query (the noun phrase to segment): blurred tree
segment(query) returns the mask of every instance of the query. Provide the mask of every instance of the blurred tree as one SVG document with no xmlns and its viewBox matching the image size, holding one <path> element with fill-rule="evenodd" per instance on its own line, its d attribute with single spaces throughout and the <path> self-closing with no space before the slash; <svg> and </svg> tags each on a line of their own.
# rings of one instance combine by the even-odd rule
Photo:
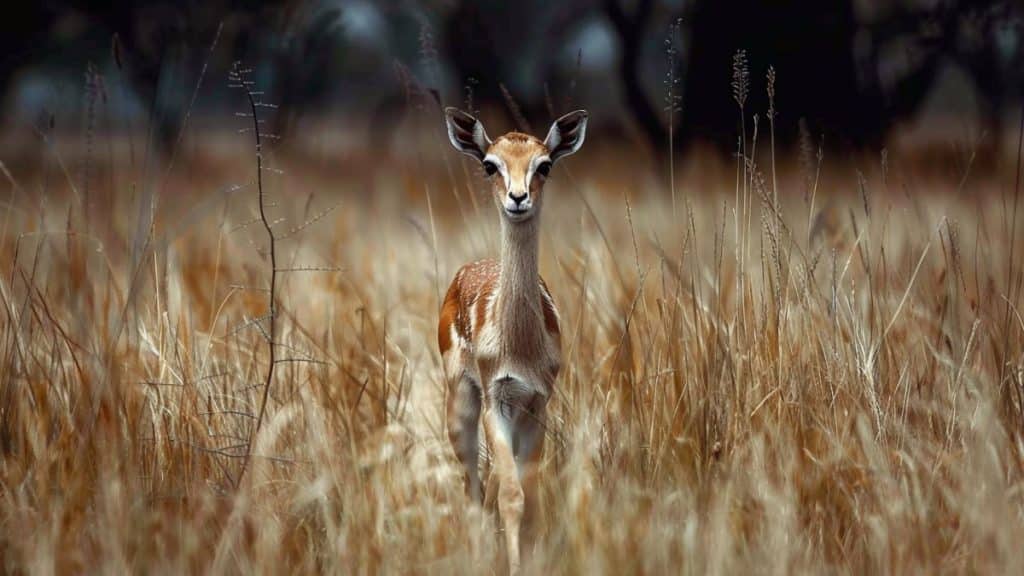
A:
<svg viewBox="0 0 1024 576">
<path fill-rule="evenodd" d="M 87 60 L 107 58 L 113 36 L 113 59 L 148 112 L 157 149 L 168 150 L 177 138 L 199 74 L 208 62 L 210 44 L 223 23 L 223 31 L 212 67 L 223 69 L 233 59 L 242 59 L 261 68 L 261 77 L 275 89 L 269 99 L 281 106 L 275 131 L 286 132 L 302 110 L 317 110 L 326 100 L 326 96 L 341 80 L 331 72 L 341 52 L 341 31 L 338 9 L 318 9 L 317 3 L 301 1 L 263 2 L 249 0 L 116 0 L 100 6 L 86 0 L 60 0 L 30 5 L 28 24 L 0 37 L 0 46 L 8 56 L 0 61 L 0 92 L 6 93 L 19 70 L 56 63 L 62 68 L 84 70 Z M 69 20 L 79 24 L 68 27 Z"/>
<path fill-rule="evenodd" d="M 115 0 L 101 5 L 85 0 L 53 0 L 25 5 L 18 23 L 0 37 L 0 93 L 6 94 L 20 71 L 40 66 L 79 78 L 89 62 L 106 58 L 115 34 L 118 66 L 151 116 L 155 142 L 167 149 L 176 138 L 197 77 L 219 24 L 225 24 L 212 70 L 240 57 L 257 69 L 280 110 L 275 132 L 288 133 L 300 114 L 324 111 L 329 105 L 368 110 L 384 119 L 396 119 L 404 90 L 391 62 L 404 62 L 406 78 L 415 78 L 436 101 L 462 105 L 466 93 L 458 87 L 471 85 L 476 108 L 503 109 L 514 123 L 542 126 L 559 112 L 568 77 L 555 57 L 582 22 L 598 20 L 618 39 L 609 50 L 619 62 L 608 72 L 613 90 L 602 80 L 599 92 L 578 95 L 583 105 L 619 101 L 654 150 L 664 151 L 667 132 L 658 88 L 666 63 L 661 47 L 670 22 L 684 16 L 684 41 L 678 64 L 683 83 L 682 111 L 675 132 L 681 142 L 711 141 L 727 153 L 735 147 L 738 114 L 730 92 L 732 55 L 745 48 L 753 80 L 748 113 L 766 111 L 763 76 L 769 64 L 778 71 L 779 140 L 794 140 L 798 117 L 805 117 L 812 131 L 826 133 L 829 142 L 877 147 L 897 124 L 913 117 L 932 93 L 943 70 L 952 65 L 962 70 L 978 98 L 978 113 L 995 146 L 1008 107 L 1022 91 L 1024 36 L 1019 28 L 1023 5 L 1009 0 L 775 0 L 592 0 L 479 2 L 467 0 L 422 0 L 418 3 L 362 0 Z M 354 41 L 345 28 L 350 22 L 362 27 Z"/>
<path fill-rule="evenodd" d="M 644 89 L 642 77 L 644 69 L 643 62 L 645 55 L 643 49 L 645 41 L 650 33 L 650 24 L 655 2 L 651 0 L 639 0 L 631 10 L 627 10 L 618 0 L 603 0 L 602 5 L 605 14 L 620 38 L 620 55 L 618 73 L 625 99 L 625 103 L 637 124 L 655 150 L 659 150 L 665 143 L 668 133 L 662 117 L 653 102 L 657 101 L 649 96 Z"/>
<path fill-rule="evenodd" d="M 567 22 L 566 13 L 584 13 L 590 9 L 590 0 L 568 0 L 562 3 L 528 0 L 523 2 L 484 3 L 472 1 L 460 2 L 446 12 L 442 32 L 442 48 L 458 82 L 465 86 L 472 85 L 473 99 L 478 104 L 499 104 L 506 112 L 509 120 L 520 129 L 526 129 L 532 125 L 544 125 L 561 110 L 549 110 L 550 81 L 556 77 L 554 53 L 563 46 L 568 32 L 572 30 L 572 22 Z"/>
<path fill-rule="evenodd" d="M 19 26 L 7 26 L 0 36 L 0 95 L 6 96 L 7 88 L 15 77 L 16 73 L 28 63 L 40 57 L 39 47 L 46 44 L 46 39 L 53 23 L 57 18 L 57 11 L 54 5 L 46 2 L 31 2 L 20 7 Z"/>
<path fill-rule="evenodd" d="M 978 114 L 991 133 L 997 133 L 1009 94 L 1019 91 L 1020 73 L 1000 51 L 998 27 L 1020 15 L 1021 6 L 998 0 L 942 0 L 917 6 L 918 2 L 880 3 L 871 19 L 859 20 L 852 0 L 780 0 L 769 3 L 752 0 L 697 0 L 682 12 L 688 43 L 682 52 L 685 83 L 679 138 L 685 142 L 709 141 L 726 153 L 734 150 L 738 131 L 738 111 L 731 95 L 732 59 L 737 50 L 746 49 L 754 84 L 746 110 L 763 115 L 767 109 L 763 78 L 768 66 L 774 66 L 779 76 L 777 106 L 780 110 L 779 139 L 783 142 L 795 142 L 798 116 L 806 118 L 813 132 L 828 134 L 828 141 L 854 147 L 878 147 L 894 125 L 913 117 L 931 93 L 943 65 L 953 63 L 964 68 L 983 104 Z M 627 109 L 655 150 L 662 150 L 667 135 L 657 96 L 644 91 L 644 74 L 653 68 L 645 61 L 654 56 L 644 51 L 645 40 L 657 32 L 653 23 L 671 21 L 675 14 L 657 14 L 671 10 L 652 0 L 601 0 L 599 5 L 621 39 L 619 75 Z"/>
<path fill-rule="evenodd" d="M 273 133 L 280 136 L 288 135 L 292 130 L 298 117 L 305 111 L 319 110 L 328 101 L 328 97 L 337 84 L 337 76 L 331 73 L 334 66 L 342 57 L 344 46 L 343 30 L 341 24 L 341 10 L 335 6 L 327 7 L 307 6 L 300 4 L 286 9 L 279 42 L 271 49 L 271 62 L 274 74 L 274 89 L 271 101 L 279 107 Z"/>
<path fill-rule="evenodd" d="M 129 0 L 119 0 L 110 4 L 107 10 L 98 10 L 88 2 L 74 0 L 75 8 L 87 13 L 100 30 L 115 34 L 118 65 L 123 70 L 140 99 L 148 107 L 155 146 L 161 151 L 168 151 L 178 137 L 188 103 L 188 80 L 199 72 L 208 53 L 208 48 L 220 23 L 227 17 L 232 7 L 225 3 L 189 1 L 180 2 L 166 1 L 137 2 Z"/>
<path fill-rule="evenodd" d="M 1003 117 L 1015 96 L 1020 96 L 1024 71 L 1019 65 L 1024 52 L 1020 42 L 1020 28 L 1024 10 L 1020 4 L 1001 0 L 947 0 L 933 4 L 907 3 L 892 5 L 864 25 L 870 41 L 867 45 L 867 64 L 875 74 L 866 76 L 871 90 L 881 94 L 887 106 L 886 113 L 891 124 L 909 118 L 931 92 L 933 82 L 943 66 L 953 66 L 961 69 L 970 81 L 978 102 L 977 115 L 979 123 L 986 136 L 981 144 L 986 148 L 979 157 L 996 160 L 1001 152 Z M 903 84 L 895 83 L 878 73 L 900 50 L 916 69 Z M 1007 32 L 1016 36 L 1016 48 L 1006 51 L 1001 44 Z"/>
<path fill-rule="evenodd" d="M 883 115 L 882 104 L 875 94 L 864 94 L 858 83 L 859 70 L 854 59 L 853 48 L 857 25 L 851 0 L 784 0 L 768 3 L 751 0 L 716 0 L 696 3 L 687 20 L 690 40 L 684 92 L 682 134 L 684 139 L 711 141 L 725 150 L 735 150 L 739 115 L 730 90 L 733 56 L 738 49 L 745 49 L 751 64 L 752 86 L 746 112 L 764 115 L 767 105 L 763 77 L 769 65 L 774 66 L 779 77 L 777 103 L 783 121 L 779 124 L 795 130 L 797 115 L 806 117 L 814 129 L 845 139 L 857 145 L 876 144 L 881 136 L 879 121 Z"/>
</svg>

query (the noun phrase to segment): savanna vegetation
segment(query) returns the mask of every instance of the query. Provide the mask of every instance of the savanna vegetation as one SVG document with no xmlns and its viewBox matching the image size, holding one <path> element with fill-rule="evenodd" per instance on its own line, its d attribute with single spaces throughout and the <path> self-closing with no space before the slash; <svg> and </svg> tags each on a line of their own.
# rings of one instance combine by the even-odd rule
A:
<svg viewBox="0 0 1024 576">
<path fill-rule="evenodd" d="M 383 157 L 368 148 L 338 158 L 315 143 L 283 150 L 257 120 L 273 115 L 247 71 L 237 66 L 228 81 L 235 89 L 234 132 L 211 134 L 187 121 L 165 164 L 154 163 L 130 133 L 61 132 L 43 123 L 2 161 L 0 262 L 0 563 L 10 573 L 501 573 L 505 567 L 494 514 L 468 502 L 443 427 L 444 384 L 435 338 L 440 299 L 458 265 L 497 252 L 494 212 L 476 166 L 448 149 L 438 105 L 423 95 L 403 133 L 405 156 Z M 526 550 L 523 567 L 529 573 L 1020 573 L 1024 568 L 1024 334 L 1019 166 L 999 161 L 992 175 L 975 173 L 970 149 L 960 165 L 936 166 L 884 150 L 838 156 L 806 130 L 799 163 L 776 159 L 774 77 L 753 79 L 737 56 L 733 84 L 738 150 L 732 161 L 659 162 L 594 132 L 585 150 L 551 173 L 541 239 L 541 269 L 561 312 L 564 364 L 547 424 L 539 536 Z M 770 110 L 751 110 L 746 101 L 751 90 L 765 92 Z M 668 112 L 679 105 L 669 82 Z"/>
</svg>

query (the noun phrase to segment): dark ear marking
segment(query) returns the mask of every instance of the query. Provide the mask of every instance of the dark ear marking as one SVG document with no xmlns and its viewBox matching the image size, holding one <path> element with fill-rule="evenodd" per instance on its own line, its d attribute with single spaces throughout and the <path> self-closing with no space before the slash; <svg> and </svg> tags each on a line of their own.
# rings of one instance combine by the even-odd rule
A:
<svg viewBox="0 0 1024 576">
<path fill-rule="evenodd" d="M 560 158 L 575 153 L 583 144 L 585 137 L 588 114 L 585 110 L 577 110 L 561 117 L 552 124 L 544 143 L 548 149 L 552 163 Z"/>
<path fill-rule="evenodd" d="M 453 107 L 449 107 L 444 110 L 449 139 L 454 147 L 461 152 L 474 157 L 482 161 L 491 142 L 487 135 L 481 122 L 473 116 Z"/>
</svg>

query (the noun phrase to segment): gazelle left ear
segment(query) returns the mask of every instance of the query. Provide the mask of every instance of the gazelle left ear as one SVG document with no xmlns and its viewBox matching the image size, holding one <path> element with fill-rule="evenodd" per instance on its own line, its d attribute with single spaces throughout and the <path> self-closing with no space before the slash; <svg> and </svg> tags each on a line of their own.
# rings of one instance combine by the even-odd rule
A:
<svg viewBox="0 0 1024 576">
<path fill-rule="evenodd" d="M 577 110 L 561 117 L 552 124 L 544 143 L 548 149 L 552 163 L 560 158 L 577 152 L 583 144 L 585 137 L 588 114 L 585 110 Z"/>
<path fill-rule="evenodd" d="M 447 107 L 445 111 L 446 124 L 449 138 L 453 146 L 461 152 L 483 161 L 491 142 L 487 135 L 481 122 L 472 115 L 452 107 Z"/>
</svg>

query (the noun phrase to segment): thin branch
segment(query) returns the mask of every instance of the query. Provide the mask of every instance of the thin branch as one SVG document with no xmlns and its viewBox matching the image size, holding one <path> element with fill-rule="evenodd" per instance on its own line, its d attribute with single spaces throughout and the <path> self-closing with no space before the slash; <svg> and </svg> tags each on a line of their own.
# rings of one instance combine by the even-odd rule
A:
<svg viewBox="0 0 1024 576">
<path fill-rule="evenodd" d="M 264 321 L 270 319 L 270 314 L 265 314 L 245 321 L 241 324 L 237 326 L 226 334 L 226 338 L 232 336 L 245 329 L 254 325 L 259 325 Z M 269 292 L 269 290 L 263 289 L 260 291 Z"/>
<path fill-rule="evenodd" d="M 260 122 L 257 112 L 257 102 L 252 91 L 253 81 L 243 80 L 249 71 L 240 69 L 237 61 L 229 77 L 233 85 L 243 88 L 250 108 L 254 134 L 257 168 L 257 187 L 259 203 L 259 215 L 269 241 L 270 277 L 270 286 L 268 296 L 268 310 L 269 332 L 266 338 L 269 357 L 264 380 L 264 386 L 257 417 L 248 442 L 245 447 L 245 455 L 237 481 L 237 485 L 241 484 L 251 458 L 253 443 L 261 427 L 265 416 L 267 403 L 277 363 L 275 342 L 277 330 L 277 309 L 276 302 L 278 269 L 276 255 L 276 239 L 267 213 L 266 196 L 263 185 L 263 160 Z M 262 323 L 256 323 L 263 331 Z"/>
<path fill-rule="evenodd" d="M 277 268 L 276 272 L 280 273 L 303 272 L 322 272 L 341 273 L 345 271 L 339 267 L 328 267 L 306 266 L 301 266 L 299 267 Z"/>
<path fill-rule="evenodd" d="M 315 214 L 297 226 L 294 227 L 278 237 L 279 240 L 291 238 L 297 234 L 325 217 L 341 206 L 341 202 L 339 202 Z"/>
</svg>

